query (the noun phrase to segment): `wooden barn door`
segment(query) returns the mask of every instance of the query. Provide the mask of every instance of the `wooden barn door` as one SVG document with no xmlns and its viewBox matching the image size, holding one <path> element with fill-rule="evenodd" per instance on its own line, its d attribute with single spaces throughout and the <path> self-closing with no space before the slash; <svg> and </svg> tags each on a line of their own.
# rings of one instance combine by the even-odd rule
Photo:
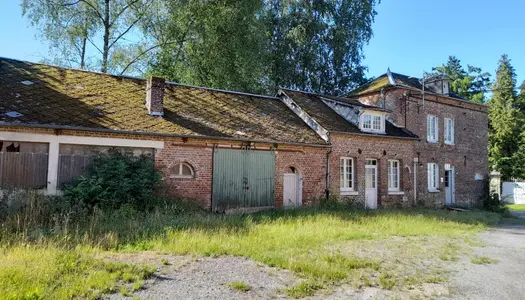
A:
<svg viewBox="0 0 525 300">
<path fill-rule="evenodd" d="M 216 212 L 221 212 L 233 209 L 244 208 L 256 208 L 271 207 L 275 205 L 275 181 L 274 177 L 275 167 L 275 153 L 270 151 L 237 150 L 229 149 L 214 149 L 213 166 L 212 209 Z"/>
</svg>

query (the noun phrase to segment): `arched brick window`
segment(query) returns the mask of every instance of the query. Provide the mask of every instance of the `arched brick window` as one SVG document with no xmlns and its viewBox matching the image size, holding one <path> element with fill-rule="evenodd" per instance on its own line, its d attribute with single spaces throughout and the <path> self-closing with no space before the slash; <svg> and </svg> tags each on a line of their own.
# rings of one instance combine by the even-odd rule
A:
<svg viewBox="0 0 525 300">
<path fill-rule="evenodd" d="M 195 177 L 195 173 L 193 168 L 190 164 L 182 162 L 175 165 L 171 168 L 170 177 L 171 178 L 193 178 Z"/>
</svg>

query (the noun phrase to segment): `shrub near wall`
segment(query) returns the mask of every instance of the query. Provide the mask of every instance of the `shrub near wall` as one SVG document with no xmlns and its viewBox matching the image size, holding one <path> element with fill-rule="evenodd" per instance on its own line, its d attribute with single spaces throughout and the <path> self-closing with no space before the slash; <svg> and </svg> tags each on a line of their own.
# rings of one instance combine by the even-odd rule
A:
<svg viewBox="0 0 525 300">
<path fill-rule="evenodd" d="M 124 205 L 129 205 L 136 209 L 144 209 L 153 205 L 154 195 L 161 177 L 160 173 L 155 169 L 153 156 L 149 155 L 145 155 L 135 156 L 130 153 L 124 153 L 118 150 L 110 150 L 106 153 L 98 153 L 93 158 L 86 175 L 78 178 L 72 184 L 65 186 L 63 197 L 68 203 L 75 205 L 84 205 L 89 208 L 98 207 L 102 209 L 117 209 Z"/>
</svg>

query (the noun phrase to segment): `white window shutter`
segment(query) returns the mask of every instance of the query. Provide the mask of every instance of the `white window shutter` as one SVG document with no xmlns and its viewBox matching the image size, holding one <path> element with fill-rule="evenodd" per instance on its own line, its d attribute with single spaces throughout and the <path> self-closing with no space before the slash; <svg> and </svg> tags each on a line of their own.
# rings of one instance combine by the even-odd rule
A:
<svg viewBox="0 0 525 300">
<path fill-rule="evenodd" d="M 449 134 L 449 119 L 445 119 L 444 124 L 444 134 L 445 142 L 449 142 L 450 141 Z"/>
<path fill-rule="evenodd" d="M 427 186 L 430 191 L 431 187 L 431 177 L 432 173 L 431 169 L 431 165 L 429 162 L 427 165 Z"/>
<path fill-rule="evenodd" d="M 453 145 L 454 143 L 454 120 L 451 119 L 450 122 L 450 141 Z"/>
<path fill-rule="evenodd" d="M 431 116 L 429 115 L 427 115 L 427 141 L 431 141 Z"/>
<path fill-rule="evenodd" d="M 437 117 L 434 117 L 434 142 L 437 142 L 439 135 L 439 127 Z"/>
<path fill-rule="evenodd" d="M 435 175 L 434 188 L 437 189 L 439 185 L 439 166 L 436 164 L 434 164 L 435 170 Z"/>
</svg>

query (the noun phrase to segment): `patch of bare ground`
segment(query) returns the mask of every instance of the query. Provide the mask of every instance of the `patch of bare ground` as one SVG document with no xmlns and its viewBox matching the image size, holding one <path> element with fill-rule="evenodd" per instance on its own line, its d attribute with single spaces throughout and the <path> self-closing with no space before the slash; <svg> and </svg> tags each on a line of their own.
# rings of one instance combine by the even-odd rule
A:
<svg viewBox="0 0 525 300">
<path fill-rule="evenodd" d="M 353 242 L 348 242 L 330 247 L 327 251 L 337 252 L 343 255 L 351 255 L 363 259 L 376 259 L 380 261 L 380 266 L 377 270 L 371 269 L 357 270 L 349 280 L 341 285 L 328 287 L 307 299 L 432 299 L 437 297 L 451 295 L 447 283 L 455 264 L 459 259 L 472 253 L 472 247 L 481 245 L 480 240 L 474 237 L 454 238 L 448 238 L 437 236 L 428 237 L 393 237 L 387 240 L 372 240 Z"/>
<path fill-rule="evenodd" d="M 370 240 L 350 241 L 326 247 L 327 253 L 356 257 L 358 259 L 379 261 L 379 268 L 356 269 L 346 281 L 327 283 L 314 295 L 305 299 L 432 299 L 437 297 L 450 295 L 448 281 L 455 264 L 463 257 L 471 257 L 473 246 L 484 246 L 479 239 L 471 237 L 448 238 L 437 236 L 431 237 L 393 237 L 387 240 Z M 290 271 L 269 267 L 246 258 L 228 256 L 214 257 L 173 256 L 151 252 L 107 254 L 106 259 L 133 263 L 154 265 L 158 271 L 153 279 L 147 280 L 143 286 L 127 295 L 145 299 L 259 299 L 288 298 L 282 291 L 299 283 L 303 280 Z M 231 288 L 232 283 L 241 284 L 251 287 L 243 291 Z M 110 295 L 110 299 L 123 299 L 127 297 L 121 294 Z"/>
<path fill-rule="evenodd" d="M 285 298 L 281 291 L 285 288 L 297 284 L 298 280 L 290 271 L 270 267 L 257 263 L 249 259 L 240 257 L 224 256 L 214 258 L 210 257 L 193 258 L 186 256 L 172 257 L 161 255 L 157 256 L 148 254 L 145 258 L 138 254 L 127 254 L 122 257 L 127 261 L 134 261 L 137 257 L 142 264 L 150 261 L 158 262 L 159 272 L 153 279 L 148 280 L 143 288 L 132 293 L 133 297 L 141 299 L 252 299 L 256 298 L 265 299 Z M 119 294 L 110 295 L 110 299 L 127 299 L 125 295 Z M 243 289 L 232 288 L 241 284 L 249 288 Z M 166 259 L 172 266 L 160 263 L 162 259 Z"/>
</svg>

